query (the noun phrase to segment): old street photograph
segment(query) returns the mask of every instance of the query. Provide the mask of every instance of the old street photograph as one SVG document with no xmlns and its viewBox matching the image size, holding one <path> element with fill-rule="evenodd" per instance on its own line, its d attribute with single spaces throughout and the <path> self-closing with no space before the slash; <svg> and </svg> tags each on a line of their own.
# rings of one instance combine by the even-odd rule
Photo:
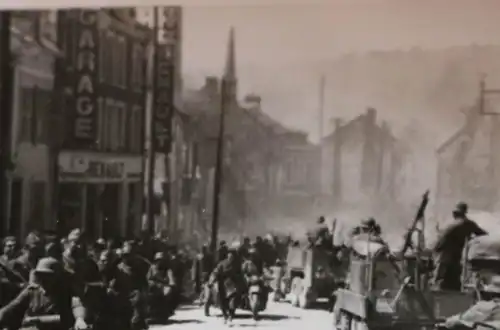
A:
<svg viewBox="0 0 500 330">
<path fill-rule="evenodd" d="M 210 4 L 137 3 L 108 7 L 62 4 L 58 7 L 5 9 L 0 8 L 0 300 L 0 330 L 169 330 L 198 330 L 236 328 L 346 330 L 500 330 L 500 42 L 500 0 L 338 0 Z"/>
</svg>

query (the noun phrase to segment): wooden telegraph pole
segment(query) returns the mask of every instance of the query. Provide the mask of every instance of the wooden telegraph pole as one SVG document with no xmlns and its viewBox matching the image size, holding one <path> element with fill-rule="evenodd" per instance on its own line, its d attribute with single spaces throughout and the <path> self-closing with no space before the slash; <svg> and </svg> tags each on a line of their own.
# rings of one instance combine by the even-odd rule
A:
<svg viewBox="0 0 500 330">
<path fill-rule="evenodd" d="M 227 82 L 225 76 L 221 82 L 221 102 L 220 106 L 219 129 L 217 141 L 215 172 L 214 175 L 214 184 L 213 207 L 211 234 L 211 240 L 210 245 L 212 253 L 216 254 L 217 248 L 219 224 L 220 202 L 220 196 L 222 184 L 222 177 L 224 154 L 224 145 L 225 123 L 225 115 L 227 103 Z"/>
<path fill-rule="evenodd" d="M 12 11 L 0 11 L 0 190 L 0 237 L 4 236 L 7 226 L 7 218 L 9 206 L 9 199 L 10 193 L 8 173 L 11 169 L 11 138 L 12 132 L 11 128 L 12 124 L 13 78 L 13 72 L 12 63 L 13 59 L 10 46 L 11 44 L 11 34 L 10 30 L 12 17 Z"/>
</svg>

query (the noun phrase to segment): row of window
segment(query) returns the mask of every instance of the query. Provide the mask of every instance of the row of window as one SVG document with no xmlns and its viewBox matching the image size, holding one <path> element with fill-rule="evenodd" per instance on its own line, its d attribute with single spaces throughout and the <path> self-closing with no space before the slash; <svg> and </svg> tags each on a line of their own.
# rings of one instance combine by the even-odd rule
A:
<svg viewBox="0 0 500 330">
<path fill-rule="evenodd" d="M 138 92 L 143 91 L 145 76 L 145 47 L 138 42 L 134 42 L 127 48 L 129 41 L 122 35 L 110 30 L 101 30 L 99 33 L 100 42 L 99 51 L 99 78 L 100 82 L 109 84 L 124 89 L 129 87 Z"/>
<path fill-rule="evenodd" d="M 143 128 L 142 130 L 142 115 L 143 107 L 138 105 L 130 106 L 123 102 L 110 99 L 101 99 L 99 102 L 99 117 L 98 145 L 100 150 L 104 151 L 119 152 L 141 152 Z"/>
<path fill-rule="evenodd" d="M 136 153 L 141 152 L 142 148 L 143 120 L 143 107 L 139 105 L 128 106 L 126 103 L 109 99 L 99 99 L 99 106 L 98 123 L 99 121 L 98 142 L 99 149 L 103 151 L 122 152 L 132 152 Z M 49 127 L 49 118 L 52 92 L 36 87 L 21 87 L 19 98 L 20 102 L 20 120 L 19 141 L 35 144 L 48 144 L 50 136 L 48 134 L 54 130 Z"/>
<path fill-rule="evenodd" d="M 98 40 L 96 41 L 98 53 L 97 58 L 98 75 L 100 83 L 105 83 L 119 88 L 126 89 L 130 88 L 134 91 L 141 92 L 144 86 L 145 76 L 146 51 L 147 47 L 138 41 L 128 38 L 124 35 L 107 28 L 98 30 Z M 68 21 L 64 22 L 65 31 L 61 34 L 64 40 L 62 41 L 64 52 L 72 57 L 69 62 L 75 65 L 77 52 L 78 42 L 79 27 L 76 21 L 77 15 L 73 13 L 69 13 Z"/>
<path fill-rule="evenodd" d="M 36 87 L 24 87 L 20 89 L 19 99 L 20 101 L 20 119 L 19 142 L 29 142 L 33 144 L 42 143 L 47 144 L 49 137 L 48 122 L 48 116 L 50 113 L 50 109 L 52 102 L 52 91 Z"/>
</svg>

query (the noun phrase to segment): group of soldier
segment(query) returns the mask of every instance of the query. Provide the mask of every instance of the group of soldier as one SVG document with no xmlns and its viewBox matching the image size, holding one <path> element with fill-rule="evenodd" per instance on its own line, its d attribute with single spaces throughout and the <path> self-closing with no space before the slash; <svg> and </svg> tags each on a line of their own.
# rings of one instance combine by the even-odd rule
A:
<svg viewBox="0 0 500 330">
<path fill-rule="evenodd" d="M 195 265 L 195 274 L 197 274 L 197 290 L 201 295 L 200 303 L 205 304 L 205 315 L 209 315 L 210 302 L 217 301 L 222 312 L 225 323 L 231 325 L 235 314 L 236 308 L 240 308 L 247 303 L 245 299 L 249 285 L 256 282 L 262 286 L 261 295 L 261 303 L 267 304 L 269 289 L 265 280 L 266 270 L 282 261 L 286 255 L 286 248 L 290 241 L 290 237 L 280 240 L 275 236 L 269 235 L 263 239 L 258 235 L 253 242 L 247 237 L 243 238 L 242 242 L 233 242 L 229 246 L 225 241 L 221 241 L 215 255 L 209 252 L 208 245 L 204 245 Z M 254 320 L 257 321 L 258 315 L 254 315 Z M 216 285 L 217 290 L 213 290 Z"/>
<path fill-rule="evenodd" d="M 189 260 L 176 249 L 159 240 L 126 241 L 120 244 L 100 239 L 92 244 L 87 243 L 80 229 L 75 229 L 65 238 L 47 236 L 37 232 L 29 233 L 20 249 L 16 237 L 6 237 L 3 241 L 3 254 L 0 258 L 0 328 L 17 329 L 24 325 L 35 324 L 38 328 L 57 329 L 71 329 L 104 328 L 119 326 L 125 329 L 147 329 L 149 319 L 156 317 L 154 313 L 154 306 L 162 306 L 159 317 L 167 318 L 172 315 L 180 302 L 185 274 L 189 266 Z"/>
<path fill-rule="evenodd" d="M 245 286 L 252 277 L 261 278 L 265 268 L 280 259 L 285 249 L 279 248 L 285 244 L 275 237 L 257 238 L 253 242 L 246 237 L 238 247 L 221 241 L 215 254 L 210 252 L 207 245 L 203 246 L 200 254 L 190 256 L 161 238 L 147 238 L 119 243 L 102 239 L 89 243 L 80 229 L 75 229 L 65 238 L 49 236 L 36 232 L 29 233 L 20 248 L 16 237 L 6 237 L 3 241 L 3 253 L 0 257 L 0 328 L 15 329 L 34 324 L 39 328 L 80 330 L 90 328 L 98 329 L 116 326 L 133 330 L 146 329 L 151 321 L 163 321 L 172 316 L 180 303 L 191 292 L 197 293 L 209 300 L 214 284 L 218 284 L 218 300 L 226 321 L 230 322 L 245 293 Z"/>
</svg>

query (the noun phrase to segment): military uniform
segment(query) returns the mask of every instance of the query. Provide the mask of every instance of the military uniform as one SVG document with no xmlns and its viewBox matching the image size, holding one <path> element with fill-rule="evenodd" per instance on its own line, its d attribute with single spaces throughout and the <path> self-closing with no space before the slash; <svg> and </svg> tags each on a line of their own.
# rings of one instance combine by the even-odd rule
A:
<svg viewBox="0 0 500 330">
<path fill-rule="evenodd" d="M 241 264 L 239 263 L 236 255 L 237 253 L 235 249 L 230 249 L 227 258 L 218 263 L 213 272 L 210 283 L 212 285 L 217 283 L 219 299 L 222 311 L 225 321 L 231 322 L 233 318 L 240 299 L 243 286 L 243 276 L 241 270 Z"/>
<path fill-rule="evenodd" d="M 35 270 L 33 279 L 37 282 L 33 282 L 26 288 L 13 300 L 0 310 L 0 326 L 11 329 L 16 329 L 20 328 L 24 320 L 35 317 L 48 316 L 54 316 L 47 319 L 41 319 L 36 325 L 38 329 L 49 330 L 67 330 L 73 327 L 78 330 L 82 330 L 88 328 L 85 319 L 85 309 L 78 297 L 71 295 L 71 291 L 65 286 L 67 282 L 64 278 L 61 265 L 57 259 L 51 258 L 44 258 L 39 261 Z M 51 285 L 47 286 L 41 276 L 46 277 L 52 277 L 52 281 Z"/>
<path fill-rule="evenodd" d="M 480 236 L 487 233 L 473 221 L 467 218 L 467 204 L 463 203 L 459 203 L 453 213 L 455 221 L 443 230 L 434 248 L 434 260 L 436 265 L 434 275 L 433 283 L 436 289 L 455 290 L 460 290 L 461 286 L 461 272 L 462 274 L 461 263 L 462 253 L 467 240 L 472 235 Z"/>
</svg>

